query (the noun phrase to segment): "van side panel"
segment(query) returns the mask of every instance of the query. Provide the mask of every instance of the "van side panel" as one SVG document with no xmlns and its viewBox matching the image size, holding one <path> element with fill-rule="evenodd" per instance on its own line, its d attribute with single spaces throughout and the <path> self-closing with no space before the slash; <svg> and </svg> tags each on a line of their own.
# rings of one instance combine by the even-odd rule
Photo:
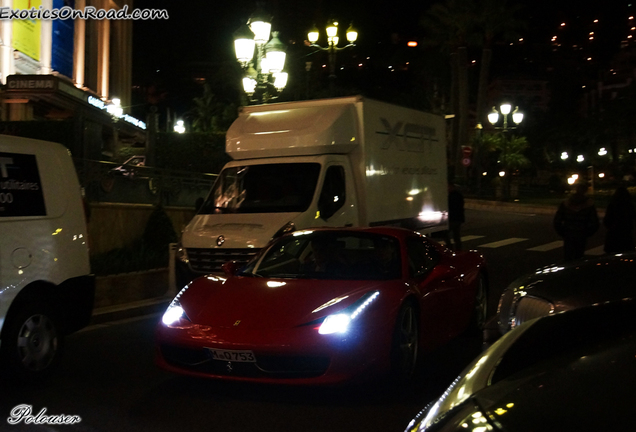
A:
<svg viewBox="0 0 636 432">
<path fill-rule="evenodd" d="M 432 228 L 445 229 L 447 210 L 447 175 L 445 129 L 444 119 L 440 116 L 381 102 L 365 99 L 361 104 L 364 132 L 364 166 L 359 166 L 358 171 L 364 175 L 364 191 L 360 194 L 366 197 L 367 220 L 369 225 L 398 224 L 412 228 Z"/>
<path fill-rule="evenodd" d="M 7 136 L 0 136 L 0 153 L 13 154 L 35 155 L 43 195 L 46 209 L 45 213 L 34 216 L 0 216 L 0 331 L 12 302 L 24 290 L 27 298 L 32 285 L 48 288 L 47 297 L 58 299 L 65 309 L 59 313 L 66 317 L 76 307 L 83 310 L 72 312 L 81 315 L 71 327 L 77 328 L 77 322 L 85 322 L 92 312 L 94 293 L 94 278 L 91 274 L 88 250 L 87 230 L 79 182 L 68 149 L 59 144 Z M 13 166 L 5 159 L 5 169 L 0 187 L 11 187 L 11 169 L 16 170 L 20 167 Z"/>
</svg>

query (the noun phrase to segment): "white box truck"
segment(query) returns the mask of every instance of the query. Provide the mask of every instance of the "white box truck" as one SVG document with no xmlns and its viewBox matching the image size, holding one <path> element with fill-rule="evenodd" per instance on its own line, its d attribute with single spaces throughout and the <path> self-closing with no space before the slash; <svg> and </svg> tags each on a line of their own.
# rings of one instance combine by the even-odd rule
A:
<svg viewBox="0 0 636 432">
<path fill-rule="evenodd" d="M 79 182 L 69 150 L 60 144 L 32 139 L 0 135 L 0 375 L 21 379 L 33 379 L 47 375 L 59 361 L 63 337 L 84 327 L 89 323 L 92 314 L 95 292 L 95 278 L 90 269 L 86 216 Z"/>
<path fill-rule="evenodd" d="M 447 178 L 445 121 L 443 117 L 391 104 L 356 96 L 348 97 L 272 104 L 244 107 L 226 134 L 226 152 L 234 159 L 223 168 L 204 203 L 184 230 L 176 252 L 175 269 L 177 285 L 182 286 L 199 275 L 222 272 L 221 267 L 227 261 L 247 261 L 273 238 L 291 230 L 323 226 L 337 227 L 390 225 L 411 228 L 426 234 L 447 229 Z"/>
</svg>

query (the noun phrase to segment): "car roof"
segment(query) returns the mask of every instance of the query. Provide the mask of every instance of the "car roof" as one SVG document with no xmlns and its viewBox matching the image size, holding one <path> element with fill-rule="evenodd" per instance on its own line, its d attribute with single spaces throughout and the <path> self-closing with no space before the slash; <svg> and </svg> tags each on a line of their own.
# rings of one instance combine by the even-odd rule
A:
<svg viewBox="0 0 636 432">
<path fill-rule="evenodd" d="M 594 298 L 609 300 L 622 298 L 629 294 L 636 294 L 636 253 L 606 256 L 559 265 L 554 265 L 541 268 L 532 273 L 528 273 L 519 277 L 509 284 L 509 288 L 522 289 L 536 296 L 543 296 L 555 300 L 564 299 L 568 297 L 585 297 L 587 293 Z M 612 299 L 611 294 L 617 294 Z"/>
<path fill-rule="evenodd" d="M 593 416 L 590 411 L 599 411 L 598 421 L 607 421 L 607 412 L 623 421 L 632 418 L 631 408 L 628 412 L 618 412 L 627 406 L 633 407 L 636 399 L 626 377 L 633 373 L 633 360 L 636 347 L 636 300 L 627 299 L 582 308 L 543 318 L 528 324 L 528 328 L 514 342 L 502 356 L 491 378 L 491 384 L 474 396 L 485 409 L 496 412 L 501 404 L 514 404 L 515 408 L 497 418 L 508 430 L 538 430 L 549 426 L 549 430 L 595 430 L 587 422 Z M 555 427 L 558 422 L 570 422 L 565 429 Z M 617 430 L 610 428 L 602 428 L 599 430 Z"/>
</svg>

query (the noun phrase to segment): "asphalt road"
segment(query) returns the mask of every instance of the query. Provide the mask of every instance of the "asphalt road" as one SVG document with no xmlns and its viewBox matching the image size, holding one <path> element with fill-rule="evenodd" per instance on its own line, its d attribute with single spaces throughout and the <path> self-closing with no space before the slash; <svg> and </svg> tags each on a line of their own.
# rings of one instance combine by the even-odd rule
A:
<svg viewBox="0 0 636 432">
<path fill-rule="evenodd" d="M 412 385 L 400 388 L 385 382 L 335 388 L 303 388 L 226 383 L 180 377 L 160 370 L 153 363 L 153 330 L 160 316 L 154 315 L 93 326 L 67 338 L 65 357 L 57 373 L 44 383 L 25 385 L 0 381 L 0 431 L 118 431 L 262 431 L 402 431 L 417 412 L 440 394 L 483 347 L 480 338 L 459 339 L 425 359 L 421 372 Z M 481 250 L 488 260 L 491 278 L 491 314 L 495 311 L 498 295 L 504 287 L 522 273 L 561 261 L 562 250 L 554 243 L 559 240 L 551 229 L 551 215 L 514 214 L 469 210 L 463 232 L 465 248 Z M 46 408 L 46 414 L 77 416 L 82 420 L 74 425 L 9 425 L 6 420 L 19 404 L 30 406 L 34 415 Z M 600 232 L 590 240 L 590 253 L 597 253 L 604 233 Z"/>
</svg>

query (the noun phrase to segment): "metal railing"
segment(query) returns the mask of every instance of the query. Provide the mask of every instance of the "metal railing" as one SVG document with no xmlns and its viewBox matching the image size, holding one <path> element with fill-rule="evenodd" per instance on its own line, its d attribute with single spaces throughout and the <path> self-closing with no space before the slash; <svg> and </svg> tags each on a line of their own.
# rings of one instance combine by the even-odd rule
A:
<svg viewBox="0 0 636 432">
<path fill-rule="evenodd" d="M 205 198 L 218 174 L 212 174 L 182 171 L 151 167 L 120 164 L 110 162 L 81 159 L 74 159 L 80 183 L 84 189 L 86 199 L 91 202 L 108 202 L 146 204 L 183 207 L 194 207 L 197 198 Z"/>
</svg>

